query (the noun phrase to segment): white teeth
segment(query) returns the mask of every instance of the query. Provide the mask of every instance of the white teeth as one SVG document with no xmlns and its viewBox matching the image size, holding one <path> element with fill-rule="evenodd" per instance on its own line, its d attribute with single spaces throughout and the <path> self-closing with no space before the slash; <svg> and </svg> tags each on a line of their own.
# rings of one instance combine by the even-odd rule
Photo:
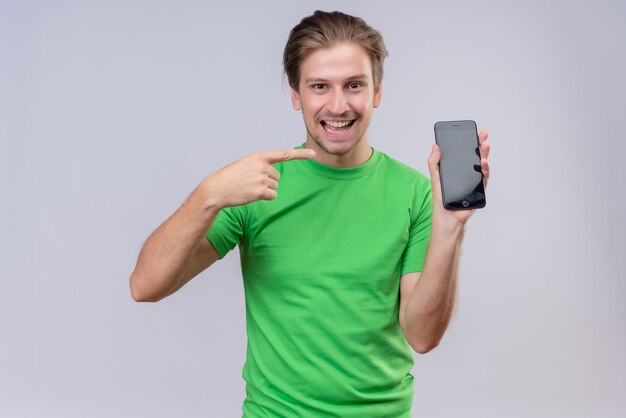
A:
<svg viewBox="0 0 626 418">
<path fill-rule="evenodd" d="M 350 122 L 350 121 L 337 122 L 335 121 L 326 121 L 325 123 L 330 126 L 335 128 L 339 128 L 347 126 Z"/>
</svg>

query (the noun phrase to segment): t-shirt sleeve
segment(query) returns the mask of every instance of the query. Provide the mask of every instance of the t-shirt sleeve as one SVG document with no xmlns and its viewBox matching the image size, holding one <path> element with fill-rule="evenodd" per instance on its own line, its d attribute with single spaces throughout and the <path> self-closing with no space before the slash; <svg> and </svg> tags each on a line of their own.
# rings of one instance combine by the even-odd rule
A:
<svg viewBox="0 0 626 418">
<path fill-rule="evenodd" d="M 432 191 L 430 181 L 425 177 L 418 185 L 413 201 L 411 212 L 411 223 L 409 229 L 409 237 L 407 246 L 403 254 L 401 262 L 401 275 L 413 272 L 421 272 L 424 266 L 431 232 L 432 220 Z"/>
<path fill-rule="evenodd" d="M 229 207 L 221 210 L 210 229 L 206 232 L 206 237 L 216 249 L 221 259 L 238 244 L 240 243 L 243 237 L 244 227 L 244 223 L 242 213 L 242 207 Z"/>
</svg>

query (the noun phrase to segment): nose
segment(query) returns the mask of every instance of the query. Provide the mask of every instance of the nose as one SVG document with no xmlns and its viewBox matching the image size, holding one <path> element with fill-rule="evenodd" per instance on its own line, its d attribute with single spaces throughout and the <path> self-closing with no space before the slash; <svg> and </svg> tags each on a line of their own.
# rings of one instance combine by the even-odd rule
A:
<svg viewBox="0 0 626 418">
<path fill-rule="evenodd" d="M 340 115 L 344 113 L 349 110 L 349 106 L 347 98 L 345 94 L 342 89 L 335 89 L 332 93 L 328 105 L 328 110 L 335 115 Z"/>
</svg>

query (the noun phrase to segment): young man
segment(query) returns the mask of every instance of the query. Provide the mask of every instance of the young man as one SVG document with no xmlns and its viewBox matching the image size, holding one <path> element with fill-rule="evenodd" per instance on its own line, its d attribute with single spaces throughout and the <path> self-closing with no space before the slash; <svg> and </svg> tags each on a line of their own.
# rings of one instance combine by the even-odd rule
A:
<svg viewBox="0 0 626 418">
<path fill-rule="evenodd" d="M 246 301 L 248 346 L 243 375 L 247 383 L 243 417 L 410 417 L 413 391 L 411 347 L 422 354 L 437 346 L 448 325 L 455 302 L 458 260 L 464 227 L 472 211 L 449 212 L 443 209 L 438 172 L 439 150 L 435 145 L 429 160 L 431 180 L 368 145 L 367 129 L 374 109 L 381 103 L 383 63 L 387 53 L 380 34 L 360 19 L 337 12 L 317 12 L 293 28 L 284 51 L 284 64 L 291 88 L 293 108 L 302 112 L 307 133 L 304 145 L 293 149 L 252 154 L 205 178 L 184 204 L 148 238 L 130 280 L 132 296 L 136 301 L 156 301 L 168 296 L 239 244 Z M 489 173 L 487 132 L 480 132 L 481 166 L 486 179 Z"/>
</svg>

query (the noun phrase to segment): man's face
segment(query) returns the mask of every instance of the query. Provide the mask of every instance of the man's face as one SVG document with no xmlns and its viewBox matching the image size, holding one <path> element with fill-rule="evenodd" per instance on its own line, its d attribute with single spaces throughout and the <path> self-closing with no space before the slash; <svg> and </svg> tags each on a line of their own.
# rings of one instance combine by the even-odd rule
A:
<svg viewBox="0 0 626 418">
<path fill-rule="evenodd" d="M 338 157 L 348 157 L 366 149 L 369 154 L 369 145 L 366 138 L 366 133 L 374 108 L 379 106 L 382 93 L 382 85 L 374 86 L 371 61 L 364 48 L 352 42 L 343 42 L 329 48 L 316 50 L 303 60 L 300 69 L 300 78 L 299 91 L 292 90 L 292 102 L 294 109 L 302 111 L 307 132 L 307 143 L 318 150 Z"/>
</svg>

